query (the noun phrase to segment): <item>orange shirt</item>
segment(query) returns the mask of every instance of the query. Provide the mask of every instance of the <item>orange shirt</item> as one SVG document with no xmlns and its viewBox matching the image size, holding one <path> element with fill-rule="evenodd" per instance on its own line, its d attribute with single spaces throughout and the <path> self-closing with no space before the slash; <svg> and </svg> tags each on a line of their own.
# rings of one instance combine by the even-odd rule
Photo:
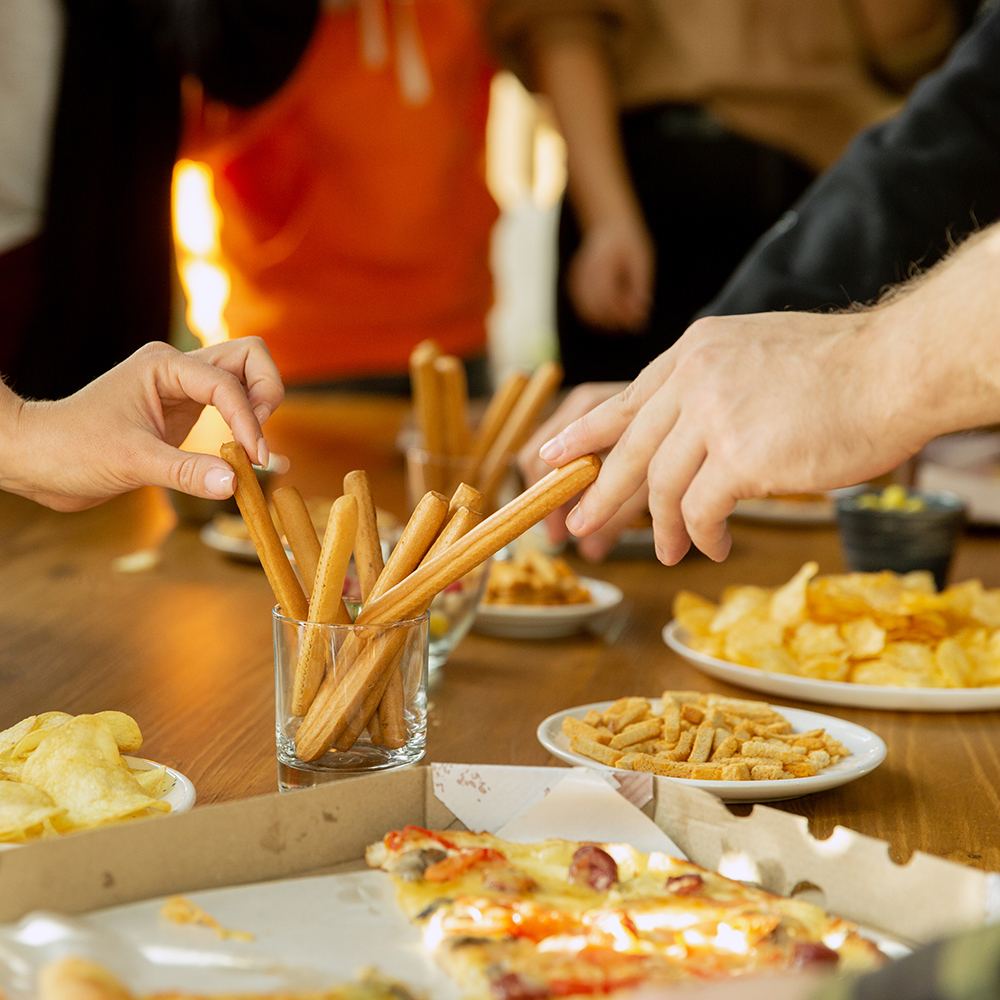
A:
<svg viewBox="0 0 1000 1000">
<path fill-rule="evenodd" d="M 481 37 L 477 0 L 374 0 L 386 17 L 388 57 L 380 67 L 365 62 L 359 5 L 327 7 L 297 74 L 276 98 L 250 113 L 204 106 L 189 116 L 189 153 L 212 166 L 222 214 L 222 253 L 233 284 L 226 316 L 232 336 L 259 335 L 266 341 L 284 378 L 291 384 L 406 371 L 409 352 L 419 340 L 432 336 L 445 351 L 467 358 L 485 350 L 485 317 L 492 303 L 488 236 L 498 213 L 485 185 L 485 126 L 493 67 Z M 414 99 L 397 77 L 401 46 L 428 73 L 430 92 Z"/>
</svg>

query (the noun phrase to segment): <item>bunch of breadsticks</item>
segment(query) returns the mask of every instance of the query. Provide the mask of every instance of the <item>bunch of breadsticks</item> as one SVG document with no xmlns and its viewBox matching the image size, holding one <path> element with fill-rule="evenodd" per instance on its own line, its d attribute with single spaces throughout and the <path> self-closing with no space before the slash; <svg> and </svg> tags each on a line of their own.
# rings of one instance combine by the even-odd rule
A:
<svg viewBox="0 0 1000 1000">
<path fill-rule="evenodd" d="M 236 469 L 236 499 L 282 615 L 304 623 L 294 681 L 292 711 L 303 718 L 294 742 L 299 759 L 312 762 L 332 749 L 346 752 L 366 729 L 373 742 L 397 749 L 407 741 L 399 666 L 408 630 L 364 628 L 416 620 L 427 612 L 434 597 L 587 487 L 596 477 L 601 463 L 596 456 L 585 456 L 555 470 L 487 518 L 482 518 L 483 493 L 463 481 L 449 497 L 429 490 L 416 507 L 384 566 L 368 478 L 362 470 L 346 475 L 343 495 L 334 502 L 322 542 L 318 538 L 302 497 L 294 486 L 282 487 L 273 494 L 274 505 L 302 578 L 301 585 L 289 560 L 245 450 L 236 442 L 223 444 L 220 455 Z M 323 630 L 308 625 L 353 624 L 342 598 L 344 579 L 353 552 L 363 603 L 352 630 L 334 654 L 323 638 Z"/>
<path fill-rule="evenodd" d="M 432 340 L 424 340 L 410 355 L 410 378 L 416 425 L 422 438 L 424 448 L 431 458 L 426 474 L 426 488 L 451 493 L 462 480 L 483 493 L 485 510 L 492 507 L 514 456 L 532 433 L 542 412 L 562 383 L 562 367 L 553 362 L 545 362 L 530 377 L 522 371 L 514 371 L 498 386 L 474 431 L 470 426 L 468 392 L 464 366 L 460 358 L 442 353 Z"/>
</svg>

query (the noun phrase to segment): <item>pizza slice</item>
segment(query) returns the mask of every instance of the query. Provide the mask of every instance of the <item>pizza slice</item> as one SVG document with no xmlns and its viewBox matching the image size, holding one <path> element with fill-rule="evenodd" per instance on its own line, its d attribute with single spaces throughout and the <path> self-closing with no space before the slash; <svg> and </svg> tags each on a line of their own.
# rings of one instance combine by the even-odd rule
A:
<svg viewBox="0 0 1000 1000">
<path fill-rule="evenodd" d="M 646 855 L 622 844 L 584 844 L 555 839 L 527 845 L 506 842 L 488 834 L 407 827 L 368 847 L 367 863 L 392 875 L 399 903 L 410 920 L 421 929 L 426 948 L 471 997 L 505 1000 L 604 994 L 650 982 L 716 978 L 787 970 L 820 963 L 846 970 L 876 967 L 885 957 L 849 923 L 805 901 L 784 898 L 659 853 Z"/>
</svg>

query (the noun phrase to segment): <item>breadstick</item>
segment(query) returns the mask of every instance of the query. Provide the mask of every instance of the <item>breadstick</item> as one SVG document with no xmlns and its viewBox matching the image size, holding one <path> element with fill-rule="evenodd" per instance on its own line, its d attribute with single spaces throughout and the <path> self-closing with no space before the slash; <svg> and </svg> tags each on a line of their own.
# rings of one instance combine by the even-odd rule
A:
<svg viewBox="0 0 1000 1000">
<path fill-rule="evenodd" d="M 373 587 L 384 567 L 383 558 L 377 523 L 377 514 L 366 472 L 362 470 L 355 470 L 347 474 L 344 479 L 344 493 L 355 496 L 358 504 L 358 523 L 354 551 L 355 564 L 360 584 L 362 604 L 368 601 Z"/>
<path fill-rule="evenodd" d="M 442 456 L 445 452 L 443 421 L 443 404 L 438 377 L 433 364 L 441 352 L 433 341 L 423 341 L 415 347 L 410 357 L 410 377 L 416 424 L 422 435 L 424 450 L 432 456 Z M 431 490 L 443 489 L 445 485 L 441 475 L 442 469 L 430 461 L 425 471 L 424 489 Z"/>
<path fill-rule="evenodd" d="M 251 463 L 242 445 L 235 442 L 225 442 L 220 449 L 220 456 L 232 466 L 236 473 L 235 499 L 280 609 L 284 615 L 302 621 L 308 612 L 306 598 L 291 566 L 275 527 Z"/>
<path fill-rule="evenodd" d="M 442 355 L 434 360 L 434 369 L 440 388 L 442 403 L 442 421 L 445 452 L 452 456 L 464 456 L 468 454 L 469 440 L 468 395 L 467 379 L 464 365 L 460 359 L 453 355 Z"/>
<path fill-rule="evenodd" d="M 600 466 L 597 456 L 589 454 L 555 470 L 424 564 L 362 611 L 356 623 L 365 624 L 405 620 L 423 612 L 436 593 L 452 583 L 587 487 L 597 476 Z M 345 676 L 332 670 L 325 679 L 296 736 L 296 752 L 302 760 L 316 760 L 342 735 L 381 681 L 379 671 L 385 664 L 370 654 L 357 659 Z M 399 643 L 406 640 L 402 630 L 390 634 L 400 636 Z M 368 643 L 368 649 L 378 644 Z"/>
<path fill-rule="evenodd" d="M 482 462 L 508 418 L 515 404 L 529 381 L 529 376 L 520 370 L 509 374 L 493 394 L 472 438 L 469 451 L 470 461 L 465 473 L 468 480 L 475 482 L 478 477 Z"/>
<path fill-rule="evenodd" d="M 561 384 L 563 372 L 561 366 L 553 362 L 546 362 L 537 369 L 524 389 L 482 463 L 476 483 L 486 499 L 487 506 L 494 501 L 495 495 L 507 473 L 509 462 L 520 447 L 526 442 L 544 409 Z"/>
<path fill-rule="evenodd" d="M 275 490 L 272 499 L 285 536 L 298 566 L 301 579 L 307 597 L 311 597 L 313 589 L 321 548 L 319 539 L 307 507 L 298 489 L 293 486 L 284 486 Z"/>
<path fill-rule="evenodd" d="M 362 720 L 366 720 L 370 730 L 372 723 L 378 720 L 377 729 L 381 732 L 383 744 L 392 749 L 398 749 L 405 745 L 407 737 L 404 709 L 405 705 L 405 695 L 402 674 L 396 662 L 400 650 L 386 654 L 386 661 L 390 663 L 388 680 L 380 700 L 367 699 L 358 715 L 337 742 L 337 749 L 349 749 L 365 726 Z M 464 535 L 483 519 L 481 514 L 462 507 L 453 515 L 428 551 L 423 561 L 433 558 Z M 377 705 L 377 711 L 366 719 L 370 701 Z M 421 611 L 421 615 L 429 609 L 429 604 Z"/>
<path fill-rule="evenodd" d="M 460 507 L 465 507 L 473 511 L 481 511 L 484 498 L 481 492 L 463 481 L 458 486 L 454 492 L 449 503 L 449 516 L 453 516 Z"/>
<path fill-rule="evenodd" d="M 337 499 L 333 505 L 325 533 L 317 570 L 314 593 L 309 605 L 308 622 L 316 624 L 351 624 L 351 619 L 342 598 L 343 586 L 357 531 L 358 505 L 355 496 L 347 495 Z M 322 680 L 325 668 L 327 651 L 323 642 L 324 630 L 306 628 L 302 640 L 294 680 L 291 710 L 293 715 L 300 716 L 305 714 Z"/>
<path fill-rule="evenodd" d="M 370 600 L 374 600 L 401 581 L 418 566 L 437 536 L 448 515 L 448 500 L 441 494 L 430 492 L 425 495 L 414 510 L 382 573 L 371 591 Z M 357 656 L 362 639 L 352 634 L 345 643 L 340 654 L 341 662 L 337 670 L 338 677 L 350 669 L 350 661 Z M 363 730 L 371 717 L 371 713 L 357 727 L 357 734 Z M 386 720 L 382 720 L 384 729 Z"/>
</svg>

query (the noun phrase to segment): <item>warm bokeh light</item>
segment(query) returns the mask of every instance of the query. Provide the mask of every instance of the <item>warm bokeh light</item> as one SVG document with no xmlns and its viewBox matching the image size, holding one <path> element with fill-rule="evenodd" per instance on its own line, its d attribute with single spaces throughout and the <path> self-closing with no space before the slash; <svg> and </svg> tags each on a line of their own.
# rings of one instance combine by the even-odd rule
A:
<svg viewBox="0 0 1000 1000">
<path fill-rule="evenodd" d="M 187 300 L 186 320 L 190 329 L 205 345 L 221 342 L 229 337 L 224 312 L 230 294 L 230 279 L 219 262 L 221 214 L 214 196 L 212 172 L 206 165 L 189 160 L 179 160 L 174 169 L 172 198 L 174 234 L 180 280 Z"/>
</svg>

